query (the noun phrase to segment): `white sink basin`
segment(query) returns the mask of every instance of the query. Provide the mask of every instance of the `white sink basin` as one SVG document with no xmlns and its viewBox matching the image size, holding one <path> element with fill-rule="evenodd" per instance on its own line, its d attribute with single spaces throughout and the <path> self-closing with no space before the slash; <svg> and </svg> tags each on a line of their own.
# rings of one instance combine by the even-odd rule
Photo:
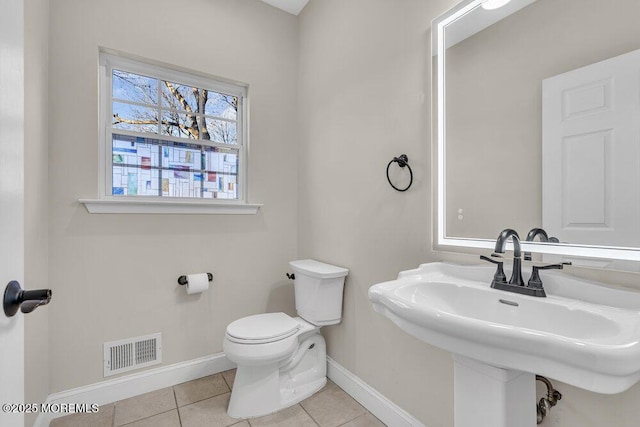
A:
<svg viewBox="0 0 640 427">
<path fill-rule="evenodd" d="M 604 285 L 575 278 L 560 272 L 540 272 L 547 294 L 546 298 L 533 297 L 489 288 L 495 268 L 491 266 L 465 266 L 442 263 L 422 264 L 418 269 L 401 272 L 397 280 L 376 284 L 369 289 L 369 296 L 375 310 L 389 318 L 405 331 L 426 342 L 452 352 L 497 367 L 547 376 L 584 389 L 602 393 L 617 393 L 626 390 L 640 379 L 640 293 L 610 288 Z M 530 272 L 524 269 L 523 276 L 527 281 Z"/>
</svg>

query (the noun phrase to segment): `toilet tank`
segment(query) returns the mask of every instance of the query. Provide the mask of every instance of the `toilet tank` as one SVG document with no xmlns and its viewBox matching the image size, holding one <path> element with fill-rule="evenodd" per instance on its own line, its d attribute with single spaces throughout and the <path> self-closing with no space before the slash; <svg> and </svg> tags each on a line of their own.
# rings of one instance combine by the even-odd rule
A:
<svg viewBox="0 0 640 427">
<path fill-rule="evenodd" d="M 295 275 L 294 283 L 296 308 L 298 315 L 307 321 L 317 326 L 330 325 L 340 323 L 342 314 L 343 292 L 345 277 L 348 273 L 348 269 L 327 264 L 314 260 L 305 260 L 291 261 L 289 264 Z"/>
</svg>

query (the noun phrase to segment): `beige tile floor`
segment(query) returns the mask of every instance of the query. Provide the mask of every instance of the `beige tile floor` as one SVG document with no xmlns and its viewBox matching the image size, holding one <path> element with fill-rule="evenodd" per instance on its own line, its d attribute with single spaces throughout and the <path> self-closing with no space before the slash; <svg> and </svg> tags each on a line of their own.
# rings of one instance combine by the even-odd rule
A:
<svg viewBox="0 0 640 427">
<path fill-rule="evenodd" d="M 221 373 L 105 405 L 96 414 L 74 414 L 56 419 L 51 422 L 50 427 L 117 427 L 121 426 L 134 427 L 261 427 L 279 426 L 286 427 L 377 427 L 385 425 L 331 381 L 320 391 L 309 398 L 291 407 L 267 416 L 246 420 L 235 419 L 228 416 L 226 410 L 235 376 L 235 369 Z"/>
</svg>

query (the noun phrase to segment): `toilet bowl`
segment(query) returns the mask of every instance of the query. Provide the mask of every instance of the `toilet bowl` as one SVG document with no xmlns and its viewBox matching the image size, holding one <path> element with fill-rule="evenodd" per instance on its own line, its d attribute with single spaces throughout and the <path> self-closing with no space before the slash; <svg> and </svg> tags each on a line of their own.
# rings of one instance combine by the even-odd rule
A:
<svg viewBox="0 0 640 427">
<path fill-rule="evenodd" d="M 228 359 L 238 364 L 227 414 L 235 418 L 251 418 L 266 415 L 293 405 L 317 392 L 326 384 L 326 343 L 320 332 L 320 326 L 339 323 L 341 319 L 343 284 L 349 270 L 312 260 L 290 262 L 295 276 L 296 307 L 299 317 L 292 317 L 284 313 L 265 313 L 242 318 L 228 324 L 223 343 L 223 349 Z"/>
<path fill-rule="evenodd" d="M 319 334 L 319 328 L 298 317 L 293 318 L 283 313 L 270 313 L 246 317 L 230 324 L 225 335 L 223 349 L 228 358 L 238 365 L 228 410 L 229 416 L 236 418 L 249 418 L 269 414 L 292 405 L 320 390 L 326 384 L 326 351 L 324 338 Z M 261 328 L 261 333 L 243 334 L 239 326 L 253 324 Z"/>
</svg>

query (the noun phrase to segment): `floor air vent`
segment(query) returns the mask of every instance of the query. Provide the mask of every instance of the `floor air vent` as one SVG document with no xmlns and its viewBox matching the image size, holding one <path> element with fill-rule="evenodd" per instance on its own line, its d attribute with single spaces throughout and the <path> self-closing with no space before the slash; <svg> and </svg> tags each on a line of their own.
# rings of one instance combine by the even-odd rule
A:
<svg viewBox="0 0 640 427">
<path fill-rule="evenodd" d="M 145 336 L 110 342 L 104 344 L 104 375 L 105 377 L 128 371 L 145 367 L 161 363 L 162 359 L 161 354 L 161 334 L 158 333 Z"/>
</svg>

